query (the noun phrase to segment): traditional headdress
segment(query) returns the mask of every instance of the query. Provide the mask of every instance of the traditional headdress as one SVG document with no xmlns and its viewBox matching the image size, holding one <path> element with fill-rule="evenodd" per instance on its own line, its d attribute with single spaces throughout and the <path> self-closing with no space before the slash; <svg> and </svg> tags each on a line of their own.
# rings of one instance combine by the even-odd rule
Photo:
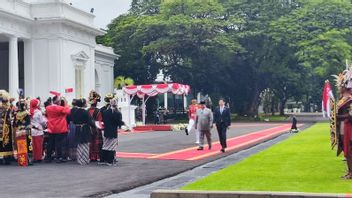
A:
<svg viewBox="0 0 352 198">
<path fill-rule="evenodd" d="M 20 99 L 17 103 L 17 108 L 21 111 L 26 111 L 27 109 L 27 101 L 24 99 Z"/>
<path fill-rule="evenodd" d="M 110 102 L 114 97 L 115 96 L 111 93 L 109 93 L 105 96 L 104 100 L 106 103 L 110 103 Z"/>
<path fill-rule="evenodd" d="M 101 97 L 96 91 L 92 90 L 89 94 L 89 103 L 92 104 L 96 104 L 100 102 L 101 101 Z"/>
<path fill-rule="evenodd" d="M 6 91 L 4 90 L 0 90 L 0 101 L 4 103 L 5 103 L 9 102 L 10 98 L 10 94 Z"/>
<path fill-rule="evenodd" d="M 343 89 L 352 89 L 352 66 L 347 64 L 346 63 L 346 68 L 343 72 L 338 75 L 333 75 L 334 79 L 335 77 L 336 86 L 340 92 Z"/>
</svg>

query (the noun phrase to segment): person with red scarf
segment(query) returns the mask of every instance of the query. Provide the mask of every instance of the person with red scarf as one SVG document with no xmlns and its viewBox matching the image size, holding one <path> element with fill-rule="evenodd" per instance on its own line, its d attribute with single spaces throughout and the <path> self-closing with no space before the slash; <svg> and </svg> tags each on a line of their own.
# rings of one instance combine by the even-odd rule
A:
<svg viewBox="0 0 352 198">
<path fill-rule="evenodd" d="M 46 107 L 46 113 L 48 122 L 48 130 L 49 138 L 47 147 L 47 151 L 46 162 L 50 163 L 52 160 L 52 152 L 55 146 L 56 153 L 57 163 L 66 162 L 66 160 L 63 155 L 63 151 L 68 132 L 68 126 L 67 117 L 70 113 L 70 109 L 68 105 L 66 100 L 62 98 L 61 99 L 56 95 L 53 99 L 53 104 Z"/>
<path fill-rule="evenodd" d="M 102 130 L 98 128 L 92 128 L 92 136 L 90 144 L 89 156 L 91 161 L 99 161 L 100 159 L 100 155 L 102 148 L 103 141 L 102 134 Z M 95 123 L 98 122 L 102 122 L 102 114 L 99 108 L 97 108 L 97 104 L 101 101 L 101 96 L 95 91 L 91 91 L 89 95 L 89 102 L 91 106 L 88 110 L 88 112 L 91 117 Z"/>
<path fill-rule="evenodd" d="M 32 99 L 30 102 L 30 108 L 31 124 L 32 128 L 31 132 L 32 136 L 33 156 L 34 163 L 35 162 L 41 162 L 43 157 L 43 149 L 44 131 L 45 127 L 46 129 L 47 121 L 45 117 L 40 109 L 40 101 L 37 99 Z"/>
</svg>

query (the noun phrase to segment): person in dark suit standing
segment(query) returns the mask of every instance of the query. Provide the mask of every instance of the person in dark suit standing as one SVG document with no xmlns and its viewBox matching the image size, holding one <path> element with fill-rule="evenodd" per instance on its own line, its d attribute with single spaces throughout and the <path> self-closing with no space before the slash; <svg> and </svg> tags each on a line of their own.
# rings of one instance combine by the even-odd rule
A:
<svg viewBox="0 0 352 198">
<path fill-rule="evenodd" d="M 227 134 L 227 130 L 228 128 L 231 124 L 231 115 L 230 110 L 229 108 L 225 106 L 225 102 L 224 99 L 220 99 L 219 101 L 219 105 L 214 112 L 214 122 L 216 125 L 219 137 L 220 142 L 222 147 L 221 152 L 225 152 L 225 150 L 227 147 L 226 138 Z"/>
</svg>

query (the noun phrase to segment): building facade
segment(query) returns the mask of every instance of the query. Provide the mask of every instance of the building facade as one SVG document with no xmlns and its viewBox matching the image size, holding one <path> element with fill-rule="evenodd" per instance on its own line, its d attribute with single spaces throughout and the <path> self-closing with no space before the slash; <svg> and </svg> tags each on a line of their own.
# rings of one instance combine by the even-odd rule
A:
<svg viewBox="0 0 352 198">
<path fill-rule="evenodd" d="M 113 91 L 113 70 L 114 62 L 118 57 L 111 48 L 96 44 L 96 36 L 106 33 L 94 26 L 94 15 L 83 11 L 72 6 L 63 0 L 2 0 L 0 6 L 0 89 L 4 89 L 9 91 L 12 97 L 18 98 L 18 90 L 23 89 L 25 96 L 47 98 L 50 91 L 59 92 L 66 96 L 69 100 L 75 98 L 88 96 L 89 91 L 96 90 L 103 95 Z M 73 92 L 65 94 L 65 90 L 73 90 Z"/>
</svg>

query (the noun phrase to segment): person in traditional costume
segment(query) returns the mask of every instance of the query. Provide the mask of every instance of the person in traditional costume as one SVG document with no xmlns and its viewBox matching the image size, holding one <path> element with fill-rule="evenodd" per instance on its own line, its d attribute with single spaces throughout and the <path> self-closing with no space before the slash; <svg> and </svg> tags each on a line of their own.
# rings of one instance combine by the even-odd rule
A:
<svg viewBox="0 0 352 198">
<path fill-rule="evenodd" d="M 113 165 L 115 160 L 116 153 L 118 144 L 118 130 L 123 124 L 122 118 L 122 114 L 118 111 L 117 104 L 117 100 L 115 99 L 111 99 L 110 101 L 110 105 L 108 109 L 102 112 L 103 121 L 104 125 L 103 140 L 103 146 L 101 156 L 100 164 Z"/>
<path fill-rule="evenodd" d="M 103 142 L 102 135 L 102 130 L 97 127 L 98 128 L 92 128 L 92 138 L 90 144 L 90 160 L 92 161 L 96 161 L 100 160 L 100 155 L 102 147 Z M 99 124 L 100 123 L 102 123 L 102 116 L 101 112 L 99 108 L 97 108 L 97 104 L 101 101 L 101 97 L 97 92 L 93 91 L 91 91 L 89 95 L 89 102 L 91 106 L 88 110 L 88 111 L 94 122 Z"/>
<path fill-rule="evenodd" d="M 72 116 L 77 110 L 78 109 L 77 104 L 77 99 L 73 99 L 71 104 L 72 106 L 70 114 L 68 117 L 69 123 L 68 143 L 68 151 L 69 159 L 75 161 L 77 158 L 77 143 L 76 132 L 76 127 L 74 123 L 72 121 Z"/>
<path fill-rule="evenodd" d="M 32 99 L 30 102 L 30 110 L 31 122 L 32 130 L 31 130 L 33 146 L 33 158 L 34 162 L 41 162 L 43 157 L 43 150 L 44 132 L 45 127 L 46 129 L 47 124 L 47 120 L 45 116 L 43 114 L 40 108 L 40 101 L 37 99 Z"/>
<path fill-rule="evenodd" d="M 337 121 L 337 132 L 338 156 L 342 150 L 346 159 L 348 169 L 346 175 L 342 176 L 343 179 L 352 179 L 352 68 L 350 67 L 338 76 L 336 76 L 336 85 L 340 93 L 340 98 L 336 105 L 337 113 L 336 117 Z"/>
<path fill-rule="evenodd" d="M 109 109 L 110 105 L 110 101 L 114 98 L 114 95 L 112 93 L 108 93 L 104 98 L 105 106 L 104 106 L 99 110 L 102 112 Z"/>
<path fill-rule="evenodd" d="M 56 153 L 57 163 L 66 162 L 66 158 L 63 153 L 63 151 L 67 137 L 68 129 L 67 117 L 70 113 L 70 109 L 66 102 L 64 105 L 60 105 L 64 99 L 54 95 L 53 99 L 53 103 L 46 107 L 46 113 L 48 122 L 48 131 L 49 137 L 47 147 L 47 153 L 45 161 L 49 163 L 52 161 L 52 153 L 55 148 Z"/>
<path fill-rule="evenodd" d="M 87 110 L 85 109 L 86 105 L 86 100 L 84 99 L 79 99 L 77 100 L 76 101 L 77 108 L 71 115 L 71 120 L 72 122 L 75 126 L 75 131 L 77 142 L 77 162 L 81 165 L 85 165 L 89 163 L 90 162 L 89 153 L 89 142 L 91 141 L 91 137 L 92 131 L 91 129 L 96 127 L 94 122 L 92 118 L 89 114 Z"/>
<path fill-rule="evenodd" d="M 15 133 L 16 133 L 17 151 L 17 156 L 18 164 L 21 166 L 27 166 L 32 164 L 33 160 L 33 146 L 32 142 L 31 125 L 31 119 L 29 111 L 27 109 L 27 104 L 26 100 L 22 99 L 21 100 L 17 102 L 17 108 L 18 110 L 14 119 L 14 126 L 16 130 Z"/>
<path fill-rule="evenodd" d="M 9 93 L 4 90 L 0 90 L 0 159 L 2 159 L 2 163 L 5 164 L 10 164 L 11 159 L 13 156 L 13 135 L 11 120 L 11 111 L 10 102 L 9 104 L 10 97 Z"/>
</svg>

